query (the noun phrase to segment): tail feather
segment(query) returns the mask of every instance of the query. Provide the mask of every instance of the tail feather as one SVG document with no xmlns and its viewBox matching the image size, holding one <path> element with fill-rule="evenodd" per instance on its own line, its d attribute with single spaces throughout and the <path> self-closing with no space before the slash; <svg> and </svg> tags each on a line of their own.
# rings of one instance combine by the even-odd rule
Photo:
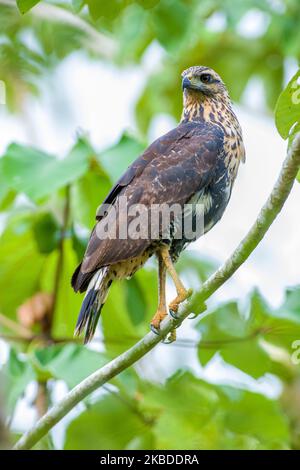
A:
<svg viewBox="0 0 300 470">
<path fill-rule="evenodd" d="M 94 275 L 89 284 L 87 292 L 83 301 L 75 329 L 75 336 L 79 335 L 83 332 L 85 332 L 84 343 L 88 342 L 93 338 L 100 315 L 101 311 L 106 300 L 109 288 L 112 282 L 109 275 L 109 268 L 102 268 Z"/>
</svg>

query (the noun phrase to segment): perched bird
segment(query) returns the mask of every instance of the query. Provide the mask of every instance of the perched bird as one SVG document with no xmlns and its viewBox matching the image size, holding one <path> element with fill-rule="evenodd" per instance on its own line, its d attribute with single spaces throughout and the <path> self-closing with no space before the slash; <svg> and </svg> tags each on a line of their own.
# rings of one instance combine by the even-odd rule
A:
<svg viewBox="0 0 300 470">
<path fill-rule="evenodd" d="M 151 322 L 151 329 L 159 335 L 160 323 L 167 314 L 166 295 L 166 272 L 170 274 L 176 287 L 177 295 L 169 305 L 169 312 L 175 316 L 179 306 L 191 293 L 183 284 L 176 272 L 174 264 L 182 251 L 191 241 L 209 230 L 220 220 L 230 199 L 233 183 L 236 177 L 240 162 L 245 160 L 245 153 L 240 125 L 233 111 L 228 92 L 220 76 L 213 69 L 203 66 L 194 66 L 182 72 L 183 110 L 181 120 L 178 126 L 152 143 L 129 167 L 109 193 L 96 215 L 96 224 L 92 232 L 82 263 L 78 266 L 72 277 L 72 285 L 75 291 L 87 291 L 78 319 L 75 334 L 85 331 L 85 343 L 92 338 L 103 306 L 107 297 L 109 288 L 114 280 L 131 277 L 153 255 L 157 255 L 159 270 L 159 301 L 157 310 Z M 161 224 L 155 237 L 148 231 L 144 237 L 121 237 L 119 232 L 130 225 L 132 217 L 126 219 L 118 207 L 122 196 L 126 201 L 128 211 L 135 204 L 143 205 L 147 214 L 153 205 L 170 204 L 176 203 L 183 209 L 181 213 L 170 218 L 167 235 Z M 193 237 L 175 236 L 180 222 L 184 222 L 186 204 L 191 208 L 193 223 L 199 219 L 203 218 L 203 231 Z M 116 237 L 101 237 L 103 226 L 107 225 L 112 211 L 116 216 Z M 151 222 L 146 222 L 147 228 Z"/>
</svg>

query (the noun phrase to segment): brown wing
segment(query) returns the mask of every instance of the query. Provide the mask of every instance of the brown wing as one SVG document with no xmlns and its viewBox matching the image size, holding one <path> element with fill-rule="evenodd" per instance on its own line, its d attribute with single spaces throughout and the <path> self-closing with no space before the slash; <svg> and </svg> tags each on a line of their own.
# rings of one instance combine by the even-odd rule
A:
<svg viewBox="0 0 300 470">
<path fill-rule="evenodd" d="M 223 149 L 223 135 L 219 127 L 208 124 L 197 124 L 189 122 L 181 125 L 155 141 L 127 170 L 108 195 L 103 204 L 111 204 L 117 209 L 116 199 L 121 195 L 126 197 L 128 209 L 132 204 L 142 204 L 148 208 L 153 204 L 172 204 L 176 203 L 183 204 L 189 200 L 194 193 L 207 186 L 213 177 L 217 159 Z M 82 263 L 75 272 L 72 280 L 72 284 L 75 290 L 84 290 L 92 274 L 101 267 L 140 255 L 152 242 L 151 238 L 145 239 L 112 239 L 108 238 L 102 239 L 97 236 L 98 231 L 108 220 L 103 216 L 102 205 L 99 210 L 96 217 L 98 221 L 91 235 L 87 249 Z M 117 234 L 123 219 L 121 215 L 117 229 Z"/>
</svg>

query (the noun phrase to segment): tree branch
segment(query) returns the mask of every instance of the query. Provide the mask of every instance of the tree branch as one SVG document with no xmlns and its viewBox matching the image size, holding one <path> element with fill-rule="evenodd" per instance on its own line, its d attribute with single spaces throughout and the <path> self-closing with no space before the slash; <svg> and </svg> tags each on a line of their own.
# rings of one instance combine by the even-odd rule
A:
<svg viewBox="0 0 300 470">
<path fill-rule="evenodd" d="M 288 152 L 287 158 L 284 162 L 278 179 L 267 201 L 261 210 L 256 221 L 246 236 L 229 258 L 202 286 L 200 290 L 191 300 L 184 309 L 180 310 L 177 321 L 169 317 L 161 324 L 161 337 L 150 332 L 136 344 L 125 352 L 88 377 L 75 387 L 58 403 L 52 407 L 47 414 L 38 421 L 33 428 L 23 435 L 13 449 L 30 449 L 72 409 L 87 396 L 121 372 L 132 365 L 151 350 L 192 312 L 196 310 L 205 310 L 204 302 L 221 286 L 226 282 L 247 259 L 262 239 L 281 210 L 293 186 L 300 164 L 300 134 L 297 134 Z"/>
</svg>

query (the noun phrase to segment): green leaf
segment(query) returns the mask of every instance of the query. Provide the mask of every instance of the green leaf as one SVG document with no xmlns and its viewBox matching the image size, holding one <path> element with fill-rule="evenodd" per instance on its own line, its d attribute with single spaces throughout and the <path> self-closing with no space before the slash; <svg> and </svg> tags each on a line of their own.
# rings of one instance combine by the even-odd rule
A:
<svg viewBox="0 0 300 470">
<path fill-rule="evenodd" d="M 44 256 L 39 253 L 31 228 L 31 220 L 27 220 L 23 217 L 13 221 L 9 224 L 0 238 L 0 289 L 1 293 L 0 300 L 0 311 L 6 315 L 11 317 L 15 317 L 17 307 L 39 290 L 41 272 L 44 261 Z"/>
<path fill-rule="evenodd" d="M 271 362 L 268 355 L 261 346 L 259 341 L 260 337 L 252 326 L 252 318 L 247 320 L 241 316 L 236 302 L 230 302 L 219 307 L 207 316 L 200 320 L 197 327 L 201 333 L 201 338 L 198 349 L 198 353 L 200 361 L 204 366 L 218 351 L 224 360 L 254 377 L 261 377 L 265 372 L 270 370 Z"/>
<path fill-rule="evenodd" d="M 183 1 L 173 0 L 161 0 L 157 6 L 152 11 L 152 15 L 153 27 L 157 38 L 162 45 L 171 51 L 174 51 L 179 46 L 188 30 L 192 11 Z"/>
<path fill-rule="evenodd" d="M 109 449 L 111 450 L 138 447 L 141 445 L 139 439 L 143 439 L 144 442 L 151 443 L 151 431 L 147 425 L 139 416 L 132 411 L 131 407 L 126 404 L 118 396 L 108 395 L 84 412 L 67 427 L 65 446 L 66 450 L 74 449 L 78 450 Z M 138 439 L 135 444 L 133 442 Z"/>
<path fill-rule="evenodd" d="M 65 449 L 158 449 L 281 449 L 288 448 L 289 432 L 287 422 L 276 401 L 271 400 L 261 395 L 236 388 L 219 386 L 207 383 L 195 377 L 190 372 L 178 372 L 162 386 L 139 380 L 138 390 L 133 390 L 131 396 L 113 392 L 105 397 L 85 411 L 69 425 L 66 436 Z"/>
<path fill-rule="evenodd" d="M 137 0 L 137 3 L 142 6 L 142 7 L 146 9 L 150 9 L 157 5 L 160 1 L 161 0 Z"/>
<path fill-rule="evenodd" d="M 291 129 L 296 123 L 300 124 L 300 82 L 299 84 L 300 76 L 300 69 L 290 81 L 287 86 L 284 90 L 280 95 L 277 102 L 275 110 L 275 122 L 279 133 L 283 139 L 287 139 L 290 133 Z"/>
<path fill-rule="evenodd" d="M 289 434 L 287 422 L 277 403 L 263 396 L 236 388 L 219 386 L 207 383 L 195 377 L 190 372 L 178 372 L 162 386 L 145 383 L 140 384 L 139 396 L 140 405 L 139 409 L 152 421 L 152 430 L 155 437 L 155 449 L 257 449 L 288 448 Z M 188 399 L 185 398 L 188 390 Z"/>
<path fill-rule="evenodd" d="M 148 47 L 154 39 L 153 31 L 150 24 L 148 11 L 141 6 L 143 5 L 133 4 L 126 9 L 121 17 L 118 21 L 117 24 L 116 32 L 119 45 L 118 54 L 117 58 L 119 63 L 124 64 L 133 61 L 138 62 Z"/>
<path fill-rule="evenodd" d="M 126 295 L 126 302 L 128 311 L 133 325 L 137 325 L 141 323 L 145 320 L 147 305 L 146 300 L 144 296 L 144 293 L 137 279 L 134 277 L 129 280 L 128 279 L 125 285 Z"/>
<path fill-rule="evenodd" d="M 84 139 L 80 139 L 66 158 L 59 160 L 40 151 L 29 147 L 25 147 L 17 144 L 13 144 L 9 146 L 3 158 L 3 164 L 4 174 L 7 179 L 7 183 L 16 190 L 24 193 L 34 200 L 38 200 L 54 192 L 54 191 L 79 178 L 87 171 L 89 158 L 93 155 L 93 151 Z"/>
<path fill-rule="evenodd" d="M 143 400 L 141 405 L 144 412 L 152 413 L 155 424 L 153 431 L 155 435 L 157 449 L 197 449 L 206 448 L 207 442 L 203 430 L 217 411 L 221 404 L 221 400 L 216 390 L 208 384 L 195 378 L 189 373 L 178 372 L 168 381 L 164 387 L 158 387 L 153 385 L 147 384 L 142 392 Z M 186 395 L 188 389 L 188 399 L 184 398 Z"/>
<path fill-rule="evenodd" d="M 35 379 L 35 375 L 33 369 L 29 363 L 21 358 L 18 354 L 15 349 L 11 348 L 9 354 L 8 360 L 3 369 L 3 373 L 5 393 L 6 401 L 7 413 L 10 414 L 12 413 L 18 400 L 23 394 L 28 384 Z"/>
<path fill-rule="evenodd" d="M 292 352 L 292 343 L 296 340 L 300 338 L 300 287 L 287 289 L 285 300 L 281 306 L 277 309 L 271 309 L 266 303 L 257 291 L 254 291 L 251 297 L 251 316 L 253 324 L 253 328 L 260 328 L 263 334 L 264 339 L 269 342 L 284 349 L 288 352 Z"/>
<path fill-rule="evenodd" d="M 77 233 L 73 226 L 71 230 L 72 247 L 77 256 L 78 264 L 81 262 L 85 252 L 88 242 L 88 233 L 86 237 L 80 233 Z"/>
<path fill-rule="evenodd" d="M 127 4 L 127 0 L 112 0 L 108 2 L 107 1 L 91 0 L 86 0 L 87 5 L 88 3 L 90 13 L 93 19 L 96 20 L 101 17 L 113 19 L 120 14 L 120 12 Z"/>
<path fill-rule="evenodd" d="M 149 324 L 156 310 L 158 303 L 158 279 L 157 266 L 151 269 L 149 265 L 151 261 L 145 267 L 137 272 L 134 277 L 139 284 L 140 289 L 142 290 L 145 301 L 145 317 L 143 321 L 143 328 L 146 334 L 149 328 Z"/>
<path fill-rule="evenodd" d="M 109 291 L 108 296 L 101 314 L 101 322 L 105 345 L 107 353 L 112 357 L 114 357 L 132 346 L 142 335 L 137 327 L 134 327 L 130 319 L 127 309 L 125 292 L 123 283 L 113 283 Z"/>
<path fill-rule="evenodd" d="M 5 211 L 9 209 L 12 205 L 15 200 L 17 193 L 13 190 L 8 190 L 8 191 L 5 195 L 0 202 L 0 211 Z"/>
<path fill-rule="evenodd" d="M 79 13 L 83 7 L 85 3 L 85 0 L 72 0 L 72 4 L 74 9 L 76 13 Z"/>
<path fill-rule="evenodd" d="M 16 0 L 17 5 L 19 10 L 22 14 L 25 14 L 27 12 L 37 4 L 38 4 L 40 0 Z"/>
<path fill-rule="evenodd" d="M 78 263 L 76 252 L 73 249 L 72 240 L 66 238 L 63 245 L 63 265 L 59 272 L 60 279 L 55 311 L 53 319 L 52 332 L 53 336 L 59 338 L 65 338 L 73 337 L 76 322 L 80 309 L 83 298 L 83 296 L 75 293 L 71 286 L 71 277 Z M 48 292 L 53 292 L 56 274 L 59 252 L 56 250 L 47 257 L 40 280 L 41 290 Z"/>
<path fill-rule="evenodd" d="M 284 302 L 281 306 L 277 311 L 277 315 L 280 315 L 281 318 L 285 318 L 297 323 L 300 323 L 300 286 L 296 286 L 294 287 L 290 287 L 286 289 Z"/>
<path fill-rule="evenodd" d="M 89 171 L 73 184 L 71 189 L 72 193 L 71 197 L 72 211 L 74 219 L 85 227 L 92 228 L 95 223 L 95 217 L 97 209 L 108 193 L 111 187 L 111 183 L 108 177 Z"/>
<path fill-rule="evenodd" d="M 40 373 L 56 379 L 64 380 L 67 384 L 69 388 L 72 388 L 88 376 L 104 365 L 107 361 L 104 355 L 95 351 L 93 351 L 82 345 L 72 344 L 67 344 L 63 345 L 56 345 L 41 349 L 38 349 L 33 352 L 31 357 L 31 361 L 34 366 Z"/>
<path fill-rule="evenodd" d="M 196 275 L 199 280 L 200 281 L 204 282 L 213 272 L 217 268 L 217 264 L 213 260 L 209 259 L 200 258 L 198 254 L 191 251 L 185 251 L 180 257 L 177 263 L 176 262 L 176 267 L 178 271 L 186 276 L 192 277 Z"/>
<path fill-rule="evenodd" d="M 293 351 L 292 346 L 295 340 L 300 339 L 300 288 L 298 287 L 287 291 L 285 301 L 279 309 L 271 309 L 264 300 L 257 290 L 250 295 L 250 311 L 248 317 L 242 316 L 236 303 L 232 302 L 220 306 L 209 315 L 200 320 L 197 327 L 202 334 L 198 352 L 201 363 L 206 364 L 218 351 L 224 360 L 254 377 L 259 377 L 264 374 L 275 370 L 278 375 L 285 376 L 284 370 L 280 371 L 274 358 L 265 346 L 264 341 L 270 344 L 285 350 L 285 357 L 289 357 L 289 364 L 286 364 L 287 372 L 289 367 L 293 367 L 291 356 Z"/>
<path fill-rule="evenodd" d="M 124 280 L 123 282 L 113 283 L 111 287 L 101 315 L 102 331 L 103 331 L 106 348 L 109 354 L 114 357 L 127 349 L 134 344 L 149 331 L 149 324 L 157 306 L 157 275 L 155 270 L 144 268 L 136 273 L 134 277 L 134 289 L 138 289 L 139 306 L 132 306 L 134 299 L 131 293 L 130 305 L 128 301 L 128 290 L 131 286 L 131 281 Z M 129 309 L 133 307 L 133 312 Z"/>
<path fill-rule="evenodd" d="M 289 430 L 287 421 L 281 411 L 277 402 L 255 393 L 244 391 L 239 393 L 238 399 L 231 400 L 228 405 L 226 414 L 225 425 L 232 432 L 240 434 L 249 434 L 255 436 L 259 436 L 262 442 L 269 443 L 268 448 L 282 448 L 283 443 L 287 444 L 289 441 Z"/>
<path fill-rule="evenodd" d="M 33 230 L 36 241 L 40 252 L 44 254 L 51 253 L 57 246 L 59 241 L 60 233 L 60 228 L 57 222 L 51 213 L 45 213 L 38 216 L 36 221 L 34 223 Z"/>
<path fill-rule="evenodd" d="M 4 171 L 3 158 L 0 158 L 0 203 L 5 198 L 9 190 L 9 186 L 7 184 L 6 177 L 5 179 Z"/>
<path fill-rule="evenodd" d="M 125 133 L 117 144 L 101 153 L 98 159 L 101 164 L 107 172 L 113 181 L 116 181 L 122 174 L 126 169 L 139 155 L 146 148 L 142 144 Z"/>
</svg>

